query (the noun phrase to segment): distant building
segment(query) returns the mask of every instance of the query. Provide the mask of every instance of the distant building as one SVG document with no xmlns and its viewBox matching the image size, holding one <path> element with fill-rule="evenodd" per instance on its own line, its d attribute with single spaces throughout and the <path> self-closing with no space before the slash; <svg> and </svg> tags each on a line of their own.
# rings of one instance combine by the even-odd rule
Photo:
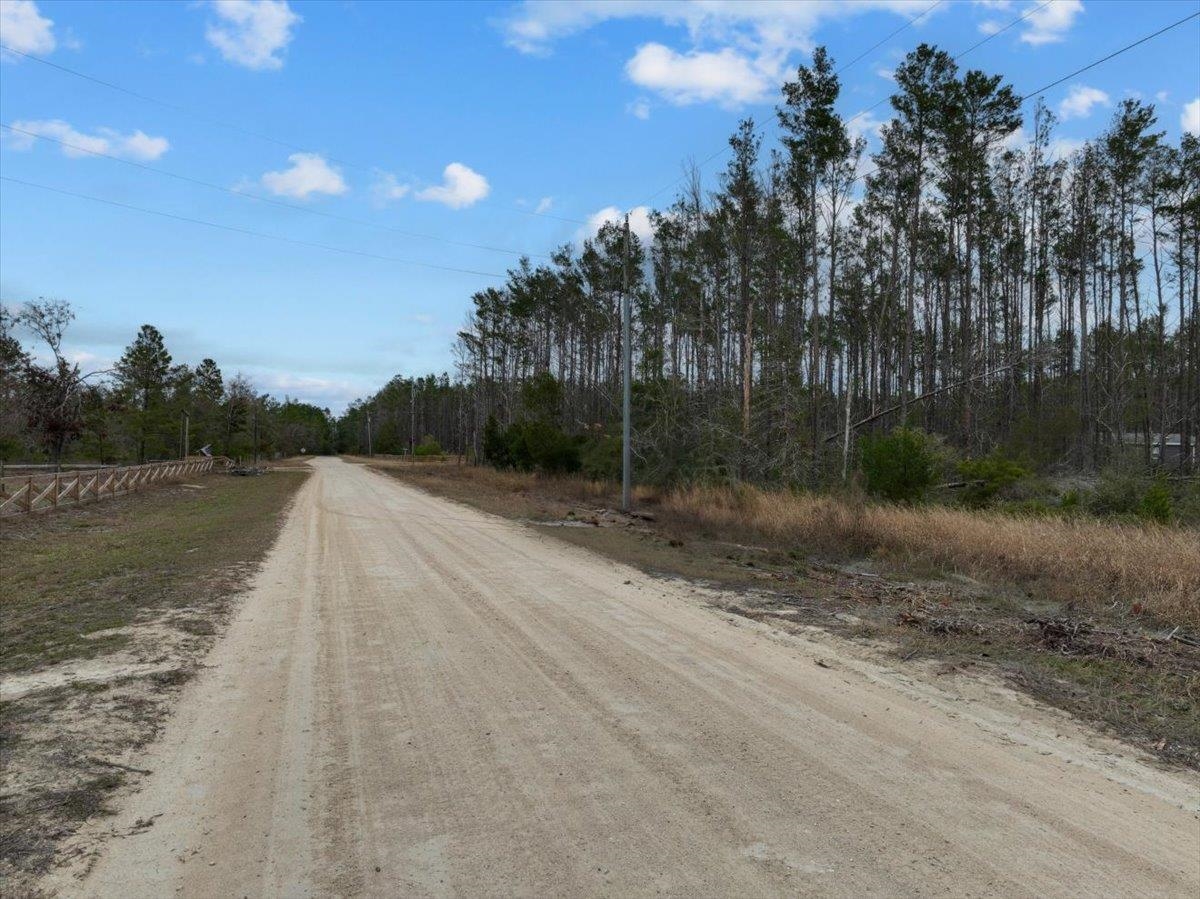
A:
<svg viewBox="0 0 1200 899">
<path fill-rule="evenodd" d="M 1161 461 L 1168 465 L 1178 462 L 1185 456 L 1182 435 L 1178 433 L 1170 433 L 1165 436 L 1165 442 L 1161 433 L 1150 434 L 1151 440 L 1151 459 L 1157 463 Z M 1121 444 L 1129 446 L 1140 446 L 1144 444 L 1145 434 L 1138 432 L 1128 432 L 1121 435 Z M 1197 457 L 1197 437 L 1193 434 L 1189 439 L 1189 446 L 1185 457 L 1194 463 Z M 1160 461 L 1160 453 L 1163 457 Z"/>
</svg>

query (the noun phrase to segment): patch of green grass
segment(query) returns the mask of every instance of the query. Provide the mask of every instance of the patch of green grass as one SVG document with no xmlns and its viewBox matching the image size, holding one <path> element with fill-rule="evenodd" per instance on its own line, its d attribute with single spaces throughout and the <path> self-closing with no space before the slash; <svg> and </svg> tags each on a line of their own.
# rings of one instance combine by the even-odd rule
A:
<svg viewBox="0 0 1200 899">
<path fill-rule="evenodd" d="M 1165 758 L 1200 768 L 1200 675 L 1169 665 L 1149 667 L 1116 659 L 1091 656 L 1072 657 L 1043 652 L 1028 654 L 1011 666 L 1011 675 L 1034 694 L 1062 708 L 1101 722 L 1114 732 L 1148 745 Z"/>
<path fill-rule="evenodd" d="M 275 471 L 262 478 L 238 478 L 215 474 L 202 479 L 203 489 L 163 487 L 137 495 L 51 513 L 4 519 L 0 533 L 0 673 L 11 673 L 74 658 L 91 657 L 118 649 L 125 638 L 119 634 L 88 635 L 129 625 L 142 618 L 177 607 L 202 607 L 240 587 L 246 564 L 256 562 L 275 539 L 283 509 L 307 475 L 302 471 Z"/>
</svg>

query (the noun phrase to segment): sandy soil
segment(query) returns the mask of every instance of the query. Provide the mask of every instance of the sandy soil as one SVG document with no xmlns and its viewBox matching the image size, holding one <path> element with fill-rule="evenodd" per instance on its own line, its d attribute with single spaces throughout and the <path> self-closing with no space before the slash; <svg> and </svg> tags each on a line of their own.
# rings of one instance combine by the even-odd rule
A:
<svg viewBox="0 0 1200 899">
<path fill-rule="evenodd" d="M 791 636 L 711 608 L 693 587 L 654 579 L 535 531 L 421 493 L 385 476 L 335 460 L 317 460 L 277 544 L 240 611 L 143 764 L 154 772 L 115 819 L 96 825 L 116 835 L 90 863 L 59 871 L 46 887 L 85 896 L 572 895 L 1050 895 L 1193 896 L 1200 887 L 1200 780 L 1150 766 L 1126 750 L 999 687 L 964 678 L 925 679 L 895 670 L 834 638 Z"/>
</svg>

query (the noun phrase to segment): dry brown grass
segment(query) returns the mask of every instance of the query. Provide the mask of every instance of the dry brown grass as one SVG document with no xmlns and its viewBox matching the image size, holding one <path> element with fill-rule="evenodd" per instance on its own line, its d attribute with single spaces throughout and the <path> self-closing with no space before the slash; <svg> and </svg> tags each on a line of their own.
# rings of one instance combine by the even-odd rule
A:
<svg viewBox="0 0 1200 899">
<path fill-rule="evenodd" d="M 804 544 L 835 552 L 883 552 L 903 558 L 925 561 L 973 577 L 985 577 L 1046 591 L 1050 597 L 1097 611 L 1121 603 L 1167 622 L 1200 630 L 1200 534 L 1197 530 L 1077 519 L 1027 517 L 935 507 L 916 508 L 876 505 L 853 499 L 771 492 L 745 487 L 737 489 L 692 487 L 663 496 L 663 508 L 723 531 L 750 531 L 772 541 Z"/>
</svg>

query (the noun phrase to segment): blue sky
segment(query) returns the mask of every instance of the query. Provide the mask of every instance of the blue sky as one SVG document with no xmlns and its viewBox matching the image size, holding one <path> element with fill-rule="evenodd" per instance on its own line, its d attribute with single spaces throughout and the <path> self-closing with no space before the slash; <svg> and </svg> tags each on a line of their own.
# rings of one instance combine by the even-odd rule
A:
<svg viewBox="0 0 1200 899">
<path fill-rule="evenodd" d="M 125 89 L 115 90 L 15 54 L 0 57 L 0 122 L 0 167 L 5 177 L 180 216 L 365 254 L 357 256 L 168 219 L 7 181 L 0 182 L 0 294 L 7 305 L 42 296 L 68 299 L 79 312 L 68 346 L 87 369 L 105 367 L 146 321 L 161 328 L 178 362 L 215 357 L 228 375 L 241 370 L 265 390 L 339 408 L 394 375 L 446 370 L 472 292 L 496 283 L 518 257 L 461 243 L 539 254 L 585 235 L 602 217 L 638 207 L 679 175 L 685 159 L 703 160 L 721 148 L 739 118 L 751 115 L 771 133 L 779 81 L 824 43 L 841 66 L 883 40 L 883 44 L 844 71 L 841 110 L 848 119 L 889 95 L 889 68 L 920 40 L 957 54 L 1033 9 L 1033 14 L 967 55 L 960 64 L 1003 74 L 1020 94 L 1028 92 L 1200 8 L 1197 2 L 1107 2 L 996 0 L 985 2 L 770 2 L 514 3 L 251 2 L 134 3 L 0 0 L 0 43 Z M 1160 126 L 1174 142 L 1184 128 L 1200 131 L 1200 24 L 1197 19 L 1047 92 L 1046 101 L 1064 117 L 1057 131 L 1063 151 L 1104 127 L 1115 103 L 1131 93 L 1157 103 Z M 220 186 L 231 193 L 163 176 L 86 150 Z M 885 103 L 854 122 L 868 132 L 889 113 Z M 324 213 L 318 215 L 247 198 L 241 192 Z M 723 163 L 718 158 L 703 170 L 712 184 Z M 396 260 L 414 260 L 459 271 L 419 267 Z"/>
</svg>

